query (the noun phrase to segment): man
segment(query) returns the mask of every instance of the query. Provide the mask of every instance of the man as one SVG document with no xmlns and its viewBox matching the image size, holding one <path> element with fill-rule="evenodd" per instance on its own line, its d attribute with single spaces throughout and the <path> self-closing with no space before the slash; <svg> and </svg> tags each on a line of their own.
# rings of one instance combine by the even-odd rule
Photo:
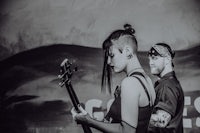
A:
<svg viewBox="0 0 200 133">
<path fill-rule="evenodd" d="M 158 43 L 151 47 L 151 48 L 148 54 L 149 56 L 149 63 L 151 71 L 152 74 L 158 76 L 159 80 L 155 83 L 156 98 L 152 115 L 150 120 L 149 131 L 151 133 L 183 133 L 183 118 L 182 113 L 183 115 L 184 101 L 184 94 L 179 82 L 176 77 L 175 73 L 173 69 L 173 59 L 175 54 L 170 47 L 170 46 L 164 43 Z"/>
</svg>

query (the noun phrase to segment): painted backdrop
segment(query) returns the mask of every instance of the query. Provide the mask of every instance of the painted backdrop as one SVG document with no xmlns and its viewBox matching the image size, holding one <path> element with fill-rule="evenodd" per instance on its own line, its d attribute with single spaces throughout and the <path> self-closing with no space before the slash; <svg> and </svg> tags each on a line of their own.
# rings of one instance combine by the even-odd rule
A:
<svg viewBox="0 0 200 133">
<path fill-rule="evenodd" d="M 4 132 L 13 132 L 13 131 L 22 133 L 25 132 L 31 133 L 56 132 L 62 133 L 63 132 L 82 132 L 81 127 L 76 124 L 72 119 L 70 112 L 72 105 L 68 94 L 65 88 L 58 85 L 60 81 L 57 76 L 60 74 L 60 64 L 66 57 L 73 63 L 72 68 L 76 66 L 78 67 L 78 71 L 73 73 L 72 82 L 75 91 L 81 102 L 85 103 L 88 110 L 91 113 L 96 117 L 101 116 L 105 113 L 108 101 L 113 98 L 113 95 L 102 94 L 100 90 L 101 77 L 101 73 L 103 61 L 103 57 L 102 50 L 98 48 L 94 48 L 70 45 L 58 44 L 42 47 L 22 52 L 17 54 L 0 62 L 1 109 L 1 127 Z M 200 46 L 195 47 L 187 50 L 176 51 L 175 64 L 175 70 L 183 88 L 185 95 L 185 106 L 183 115 L 184 117 L 184 127 L 185 133 L 195 132 L 196 133 L 200 131 L 200 91 L 199 87 L 200 71 L 199 72 L 200 64 L 199 60 L 200 54 Z M 139 51 L 139 58 L 146 71 L 155 82 L 155 77 L 151 77 L 148 63 L 147 52 L 143 51 Z M 114 90 L 118 82 L 126 75 L 118 74 L 113 76 L 113 88 Z"/>
<path fill-rule="evenodd" d="M 200 2 L 196 0 L 122 0 L 55 0 L 57 1 L 49 0 L 2 0 L 0 3 L 0 102 L 0 132 L 8 133 L 12 132 L 21 133 L 25 132 L 32 133 L 41 133 L 48 132 L 53 133 L 57 132 L 61 133 L 66 132 L 82 132 L 81 127 L 74 123 L 71 117 L 70 112 L 72 105 L 68 95 L 66 89 L 59 86 L 59 80 L 57 77 L 59 73 L 59 65 L 66 57 L 72 62 L 74 66 L 78 66 L 78 71 L 74 73 L 72 80 L 73 86 L 81 102 L 86 103 L 88 110 L 96 116 L 103 115 L 109 100 L 114 97 L 100 93 L 100 83 L 103 58 L 101 45 L 105 38 L 115 29 L 122 28 L 125 23 L 129 23 L 135 28 L 139 46 L 139 56 L 146 71 L 149 75 L 148 61 L 146 52 L 153 43 L 160 42 L 165 42 L 170 44 L 176 52 L 175 63 L 175 70 L 178 77 L 184 90 L 185 95 L 184 124 L 185 133 L 199 132 L 200 128 L 200 72 L 199 68 L 200 46 Z M 124 75 L 114 75 L 113 90 Z M 97 102 L 92 110 L 93 101 Z M 155 82 L 155 77 L 151 77 Z"/>
</svg>

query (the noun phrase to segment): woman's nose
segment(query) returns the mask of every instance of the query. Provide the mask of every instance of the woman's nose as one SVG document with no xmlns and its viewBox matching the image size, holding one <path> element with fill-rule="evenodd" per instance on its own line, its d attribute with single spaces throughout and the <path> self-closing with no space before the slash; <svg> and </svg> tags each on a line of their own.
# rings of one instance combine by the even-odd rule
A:
<svg viewBox="0 0 200 133">
<path fill-rule="evenodd" d="M 107 64 L 110 65 L 111 63 L 111 59 L 112 58 L 108 57 Z"/>
</svg>

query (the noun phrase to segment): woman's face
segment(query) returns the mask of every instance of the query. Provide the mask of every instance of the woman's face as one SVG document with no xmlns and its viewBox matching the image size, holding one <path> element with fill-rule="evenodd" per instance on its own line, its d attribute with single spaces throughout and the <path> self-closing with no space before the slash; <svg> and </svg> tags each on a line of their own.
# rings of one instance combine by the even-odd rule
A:
<svg viewBox="0 0 200 133">
<path fill-rule="evenodd" d="M 126 67 L 126 63 L 127 65 L 126 61 L 127 59 L 125 55 L 124 50 L 120 52 L 118 48 L 117 49 L 114 45 L 110 47 L 109 52 L 107 65 L 108 63 L 114 71 L 115 72 L 122 72 Z"/>
</svg>

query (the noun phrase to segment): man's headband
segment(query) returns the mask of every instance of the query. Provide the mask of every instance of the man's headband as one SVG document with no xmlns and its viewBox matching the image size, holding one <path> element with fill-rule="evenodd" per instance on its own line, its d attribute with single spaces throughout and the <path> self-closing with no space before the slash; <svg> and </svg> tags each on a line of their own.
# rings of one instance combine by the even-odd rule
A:
<svg viewBox="0 0 200 133">
<path fill-rule="evenodd" d="M 166 45 L 161 45 L 157 44 L 159 45 L 155 44 L 157 45 L 153 45 L 149 51 L 148 54 L 150 56 L 155 55 L 153 56 L 158 56 L 158 55 L 162 57 L 168 57 L 168 56 L 172 57 L 173 60 L 175 54 L 168 45 L 164 46 Z"/>
</svg>

